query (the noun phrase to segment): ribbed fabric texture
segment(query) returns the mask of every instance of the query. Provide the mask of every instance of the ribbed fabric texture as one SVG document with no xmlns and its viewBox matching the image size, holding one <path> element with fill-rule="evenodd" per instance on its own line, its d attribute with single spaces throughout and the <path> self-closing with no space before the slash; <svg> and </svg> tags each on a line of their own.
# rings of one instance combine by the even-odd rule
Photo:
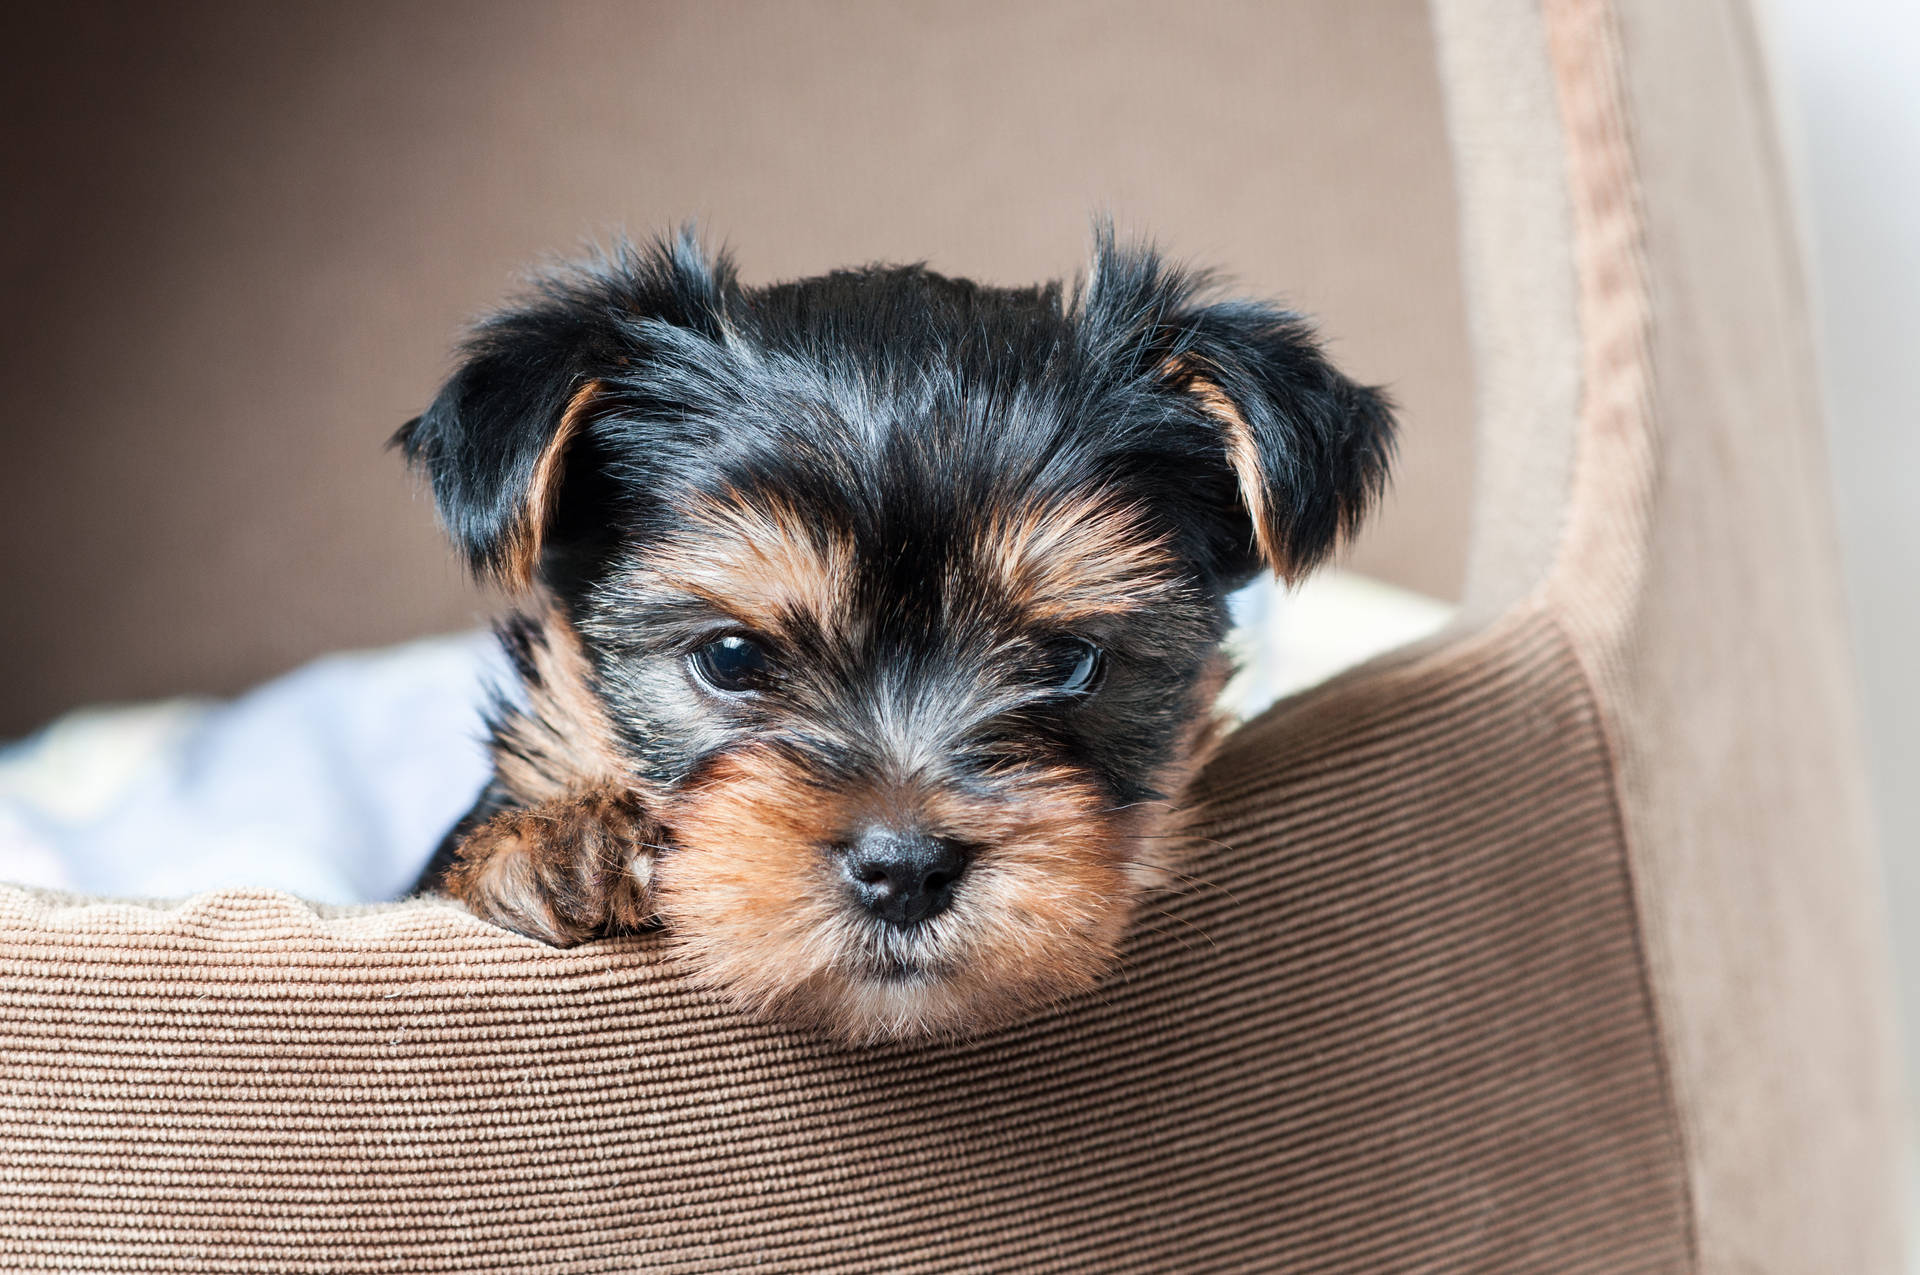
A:
<svg viewBox="0 0 1920 1275">
<path fill-rule="evenodd" d="M 676 1270 L 913 1271 L 1487 1270 L 1612 1272 L 1679 1269 L 1685 1242 L 1677 1144 L 1650 1023 L 1602 741 L 1577 666 L 1551 620 L 1538 615 L 1413 663 L 1346 680 L 1253 725 L 1210 776 L 1211 852 L 1134 945 L 1123 974 L 1096 995 L 1017 1030 L 958 1047 L 847 1049 L 742 1022 L 687 984 L 655 938 L 545 950 L 434 904 L 330 917 L 285 896 L 226 892 L 172 907 L 74 903 L 0 889 L 0 1261 L 8 1269 L 227 1271 Z"/>
</svg>

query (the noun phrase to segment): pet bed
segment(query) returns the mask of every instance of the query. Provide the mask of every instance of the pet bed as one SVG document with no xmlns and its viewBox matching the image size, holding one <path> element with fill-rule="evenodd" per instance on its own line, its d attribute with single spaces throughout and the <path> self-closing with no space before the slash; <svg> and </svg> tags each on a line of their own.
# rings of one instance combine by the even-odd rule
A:
<svg viewBox="0 0 1920 1275">
<path fill-rule="evenodd" d="M 180 1271 L 709 1270 L 1894 1271 L 1900 1120 L 1886 975 L 1836 599 L 1799 281 L 1749 16 L 1730 0 L 1435 0 L 1481 398 L 1479 488 L 1466 610 L 1447 631 L 1282 702 L 1237 732 L 1199 786 L 1212 850 L 1098 993 L 965 1045 L 849 1048 L 741 1020 L 687 982 L 653 936 L 550 951 L 434 901 L 342 910 L 263 890 L 223 890 L 164 905 L 0 888 L 0 1266 Z"/>
</svg>

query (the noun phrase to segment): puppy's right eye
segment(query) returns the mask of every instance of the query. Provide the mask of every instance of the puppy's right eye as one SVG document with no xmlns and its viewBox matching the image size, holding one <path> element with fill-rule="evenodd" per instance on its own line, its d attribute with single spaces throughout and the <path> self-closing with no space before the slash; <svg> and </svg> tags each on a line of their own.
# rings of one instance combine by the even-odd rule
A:
<svg viewBox="0 0 1920 1275">
<path fill-rule="evenodd" d="M 1088 694 L 1096 687 L 1104 670 L 1105 658 L 1100 648 L 1080 638 L 1064 638 L 1049 644 L 1043 651 L 1045 673 L 1051 693 L 1062 696 L 1078 696 Z"/>
<path fill-rule="evenodd" d="M 721 693 L 736 694 L 761 689 L 769 682 L 773 663 L 765 648 L 750 638 L 735 633 L 700 646 L 688 659 L 697 677 L 710 688 Z"/>
</svg>

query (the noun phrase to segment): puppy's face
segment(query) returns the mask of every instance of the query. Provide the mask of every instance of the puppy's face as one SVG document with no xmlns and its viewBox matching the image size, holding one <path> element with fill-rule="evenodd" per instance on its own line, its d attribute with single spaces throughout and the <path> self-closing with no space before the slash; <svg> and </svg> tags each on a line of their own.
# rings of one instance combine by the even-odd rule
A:
<svg viewBox="0 0 1920 1275">
<path fill-rule="evenodd" d="M 1195 281 L 1101 242 L 1094 280 L 1078 289 L 990 290 L 916 269 L 859 271 L 750 291 L 684 241 L 549 284 L 546 297 L 481 329 L 468 364 L 402 442 L 432 473 L 445 517 L 477 567 L 547 599 L 509 638 L 529 689 L 528 706 L 503 712 L 496 750 L 504 798 L 531 803 L 570 789 L 615 785 L 638 792 L 668 835 L 650 866 L 658 914 L 700 968 L 744 1003 L 863 1037 L 980 1029 L 1093 982 L 1109 964 L 1142 896 L 1174 868 L 1180 791 L 1212 740 L 1226 593 L 1265 562 L 1290 575 L 1311 566 L 1354 521 L 1380 482 L 1391 426 L 1381 400 L 1328 368 L 1296 319 L 1260 306 L 1197 303 Z"/>
<path fill-rule="evenodd" d="M 658 795 L 653 804 L 675 845 L 654 867 L 659 909 L 687 948 L 736 994 L 866 1033 L 978 1024 L 1092 979 L 1109 959 L 1141 891 L 1170 850 L 1166 815 L 1208 730 L 1221 619 L 1218 599 L 1125 490 L 1035 492 L 1007 482 L 960 501 L 939 495 L 939 465 L 874 484 L 851 469 L 838 481 L 677 492 L 662 535 L 625 553 L 580 617 L 611 718 Z"/>
</svg>

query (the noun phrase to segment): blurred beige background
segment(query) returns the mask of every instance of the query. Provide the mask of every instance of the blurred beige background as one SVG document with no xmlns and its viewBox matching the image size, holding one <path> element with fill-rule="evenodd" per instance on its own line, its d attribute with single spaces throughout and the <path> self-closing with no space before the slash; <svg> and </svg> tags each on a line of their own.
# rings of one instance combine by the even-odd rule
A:
<svg viewBox="0 0 1920 1275">
<path fill-rule="evenodd" d="M 11 196 L 0 204 L 10 304 L 0 315 L 0 414 L 9 462 L 0 472 L 5 678 L 0 680 L 0 738 L 80 702 L 238 689 L 322 651 L 470 625 L 488 604 L 457 574 L 424 500 L 383 441 L 434 392 L 462 323 L 500 298 L 522 266 L 623 228 L 640 236 L 690 216 L 735 248 L 749 281 L 874 259 L 929 259 L 938 269 L 1012 282 L 1069 273 L 1080 264 L 1095 209 L 1322 318 L 1340 359 L 1405 404 L 1405 446 L 1394 497 L 1357 555 L 1357 564 L 1439 597 L 1456 596 L 1463 559 L 1471 389 L 1454 257 L 1456 231 L 1432 50 L 1418 0 L 1297 0 L 1283 5 L 1210 3 L 1180 14 L 1149 4 L 90 4 L 5 21 L 0 84 Z"/>
</svg>

